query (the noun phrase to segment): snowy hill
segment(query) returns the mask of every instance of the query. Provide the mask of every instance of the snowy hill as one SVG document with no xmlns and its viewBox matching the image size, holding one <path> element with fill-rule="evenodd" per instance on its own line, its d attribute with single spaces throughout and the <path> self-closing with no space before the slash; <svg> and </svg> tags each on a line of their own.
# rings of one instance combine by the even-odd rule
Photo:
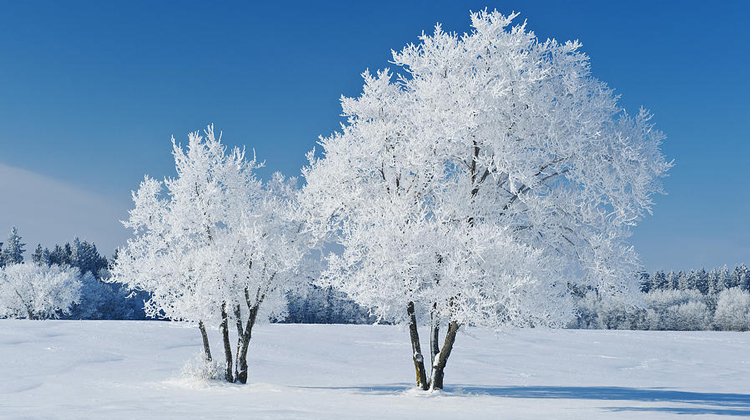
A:
<svg viewBox="0 0 750 420">
<path fill-rule="evenodd" d="M 407 331 L 391 326 L 295 325 L 262 325 L 254 334 L 250 352 L 250 384 L 246 386 L 201 381 L 182 374 L 183 366 L 200 352 L 200 337 L 196 328 L 161 322 L 32 321 L 0 320 L 0 419 L 237 419 L 241 418 L 302 419 L 379 419 L 386 418 L 475 419 L 496 418 L 611 419 L 677 418 L 684 414 L 700 414 L 702 419 L 750 415 L 750 334 L 715 332 L 672 332 L 520 330 L 497 334 L 480 329 L 459 336 L 446 372 L 446 392 L 431 394 L 412 389 L 413 372 Z M 218 340 L 212 344 L 216 355 L 220 354 Z"/>
</svg>

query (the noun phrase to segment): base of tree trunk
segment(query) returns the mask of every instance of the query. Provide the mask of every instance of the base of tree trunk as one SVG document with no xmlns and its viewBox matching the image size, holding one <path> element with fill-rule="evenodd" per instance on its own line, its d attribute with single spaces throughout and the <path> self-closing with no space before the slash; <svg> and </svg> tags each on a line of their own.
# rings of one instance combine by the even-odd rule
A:
<svg viewBox="0 0 750 420">
<path fill-rule="evenodd" d="M 248 367 L 246 361 L 241 361 L 239 365 L 240 365 L 236 377 L 237 382 L 241 383 L 242 384 L 246 384 L 248 379 Z"/>
<path fill-rule="evenodd" d="M 234 382 L 234 379 L 232 371 L 232 353 L 229 335 L 228 324 L 228 315 L 226 311 L 226 304 L 223 304 L 221 310 L 222 320 L 220 328 L 223 340 L 225 355 L 225 377 L 226 381 L 230 382 Z"/>
<path fill-rule="evenodd" d="M 409 302 L 407 309 L 407 313 L 409 316 L 409 325 L 410 337 L 413 353 L 413 360 L 415 368 L 417 386 L 424 390 L 430 389 L 427 381 L 423 355 L 422 354 L 418 331 L 416 316 L 413 302 Z"/>
<path fill-rule="evenodd" d="M 433 367 L 430 388 L 432 390 L 443 390 L 444 375 L 444 371 L 449 357 L 452 351 L 459 325 L 456 321 L 451 321 L 448 325 L 448 329 L 445 340 L 439 354 L 436 362 Z"/>
<path fill-rule="evenodd" d="M 260 295 L 256 300 L 256 305 L 251 305 L 246 289 L 246 300 L 248 304 L 249 312 L 247 322 L 241 337 L 242 345 L 238 350 L 237 358 L 239 367 L 234 379 L 242 384 L 246 384 L 248 379 L 248 369 L 247 358 L 248 350 L 252 337 L 252 330 L 256 322 L 260 304 L 261 304 L 264 299 L 264 295 Z"/>
</svg>

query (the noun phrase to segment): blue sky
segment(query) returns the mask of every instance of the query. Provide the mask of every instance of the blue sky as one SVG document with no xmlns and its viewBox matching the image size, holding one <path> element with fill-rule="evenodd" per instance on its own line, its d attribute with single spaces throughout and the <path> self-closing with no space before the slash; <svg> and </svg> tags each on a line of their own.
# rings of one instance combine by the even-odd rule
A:
<svg viewBox="0 0 750 420">
<path fill-rule="evenodd" d="M 270 168 L 294 176 L 305 162 L 304 153 L 315 145 L 318 135 L 327 135 L 339 127 L 339 95 L 355 96 L 361 91 L 361 71 L 389 67 L 390 54 L 440 22 L 446 30 L 468 31 L 468 11 L 489 7 L 505 12 L 518 11 L 540 38 L 579 39 L 592 61 L 593 74 L 621 93 L 621 103 L 633 113 L 642 105 L 654 111 L 656 125 L 669 136 L 663 150 L 676 164 L 665 184 L 669 195 L 657 197 L 654 214 L 634 230 L 633 240 L 647 269 L 678 269 L 750 262 L 750 82 L 750 34 L 746 27 L 750 2 L 648 2 L 476 1 L 228 3 L 190 2 L 56 2 L 0 2 L 0 165 L 17 175 L 0 177 L 0 236 L 15 223 L 32 246 L 71 240 L 70 233 L 45 234 L 47 224 L 70 220 L 69 232 L 79 226 L 60 212 L 84 212 L 92 208 L 112 208 L 112 214 L 89 218 L 107 226 L 87 235 L 109 253 L 128 233 L 108 220 L 126 217 L 131 192 L 146 173 L 159 178 L 173 173 L 169 138 L 186 139 L 187 133 L 213 122 L 228 144 L 253 147 Z M 28 211 L 9 193 L 11 184 L 33 190 L 62 184 L 107 205 L 51 206 L 47 217 Z"/>
</svg>

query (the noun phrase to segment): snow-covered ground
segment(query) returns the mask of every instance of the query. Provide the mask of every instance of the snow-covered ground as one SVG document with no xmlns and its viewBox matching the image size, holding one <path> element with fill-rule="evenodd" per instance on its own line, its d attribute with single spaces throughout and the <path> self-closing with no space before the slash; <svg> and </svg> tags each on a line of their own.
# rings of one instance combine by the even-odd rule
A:
<svg viewBox="0 0 750 420">
<path fill-rule="evenodd" d="M 446 392 L 432 394 L 414 390 L 407 331 L 391 326 L 262 325 L 254 335 L 250 352 L 251 384 L 245 386 L 201 381 L 182 374 L 183 366 L 200 352 L 200 337 L 196 328 L 162 322 L 28 321 L 0 320 L 0 418 L 17 419 L 372 419 L 418 418 L 441 419 L 527 419 L 676 418 L 688 414 L 708 418 L 750 415 L 750 334 L 718 332 L 659 332 L 518 330 L 499 334 L 476 329 L 460 335 L 446 371 Z M 214 343 L 214 355 L 220 355 L 219 343 Z"/>
</svg>

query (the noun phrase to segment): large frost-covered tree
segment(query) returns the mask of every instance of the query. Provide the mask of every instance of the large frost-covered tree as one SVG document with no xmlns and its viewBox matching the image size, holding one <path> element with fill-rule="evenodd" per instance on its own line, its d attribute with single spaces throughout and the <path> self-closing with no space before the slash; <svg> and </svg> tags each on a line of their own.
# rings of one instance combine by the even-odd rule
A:
<svg viewBox="0 0 750 420">
<path fill-rule="evenodd" d="M 485 11 L 471 14 L 472 32 L 462 35 L 446 32 L 438 25 L 432 35 L 422 35 L 419 42 L 392 54 L 399 72 L 365 73 L 361 97 L 341 99 L 346 122 L 341 131 L 321 140 L 322 158 L 310 153 L 302 202 L 318 238 L 343 244 L 343 252 L 329 252 L 321 284 L 335 286 L 380 316 L 407 323 L 409 327 L 418 387 L 442 389 L 444 370 L 458 330 L 463 325 L 505 326 L 509 325 L 562 326 L 574 312 L 569 285 L 577 284 L 626 298 L 636 287 L 637 256 L 625 241 L 630 229 L 652 208 L 652 195 L 661 191 L 660 179 L 670 167 L 658 149 L 664 136 L 652 126 L 650 114 L 643 110 L 631 117 L 619 105 L 610 87 L 590 75 L 589 60 L 577 42 L 540 41 L 523 24 L 511 26 L 514 15 Z M 417 326 L 429 318 L 431 375 L 425 370 Z M 444 343 L 439 345 L 440 325 L 448 325 Z"/>
<path fill-rule="evenodd" d="M 9 265 L 0 269 L 0 316 L 18 318 L 39 319 L 56 318 L 62 314 L 68 313 L 72 305 L 78 302 L 80 295 L 81 282 L 79 278 L 80 272 L 74 268 L 58 266 L 46 266 L 33 263 L 22 263 Z"/>
<path fill-rule="evenodd" d="M 134 237 L 119 252 L 112 279 L 127 284 L 133 289 L 151 292 L 145 311 L 150 315 L 197 323 L 202 334 L 206 360 L 212 359 L 205 324 L 218 324 L 223 338 L 225 358 L 225 378 L 229 381 L 247 382 L 247 353 L 253 326 L 260 317 L 282 309 L 285 293 L 296 286 L 301 277 L 297 275 L 306 246 L 290 202 L 296 196 L 295 179 L 287 180 L 278 174 L 265 184 L 254 175 L 254 170 L 260 166 L 255 160 L 247 161 L 242 150 L 236 148 L 228 152 L 210 125 L 203 136 L 191 132 L 186 149 L 172 139 L 177 176 L 160 182 L 146 176 L 138 191 L 133 193 L 135 206 L 125 224 L 134 230 Z M 236 324 L 238 340 L 233 374 L 232 367 L 233 355 L 229 337 L 231 323 Z M 267 310 L 259 316 L 262 307 Z"/>
</svg>

